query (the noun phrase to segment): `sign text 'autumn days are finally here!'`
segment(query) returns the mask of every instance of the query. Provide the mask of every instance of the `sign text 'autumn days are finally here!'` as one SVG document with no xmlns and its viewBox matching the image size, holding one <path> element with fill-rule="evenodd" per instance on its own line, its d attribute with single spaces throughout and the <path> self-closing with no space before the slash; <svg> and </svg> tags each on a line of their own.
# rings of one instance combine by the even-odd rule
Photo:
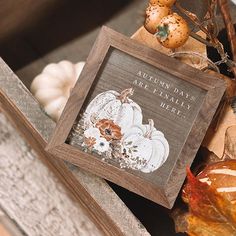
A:
<svg viewBox="0 0 236 236">
<path fill-rule="evenodd" d="M 160 78 L 154 76 L 140 70 L 139 70 L 137 74 L 137 76 L 140 78 L 133 81 L 134 86 L 135 85 L 141 87 L 147 91 L 152 93 L 157 96 L 163 99 L 164 100 L 160 102 L 160 107 L 170 112 L 175 114 L 180 117 L 185 118 L 186 116 L 186 112 L 189 112 L 196 99 L 195 96 L 192 95 L 188 92 L 183 90 L 176 86 L 172 83 L 164 80 Z M 150 85 L 151 82 L 151 87 Z"/>
</svg>

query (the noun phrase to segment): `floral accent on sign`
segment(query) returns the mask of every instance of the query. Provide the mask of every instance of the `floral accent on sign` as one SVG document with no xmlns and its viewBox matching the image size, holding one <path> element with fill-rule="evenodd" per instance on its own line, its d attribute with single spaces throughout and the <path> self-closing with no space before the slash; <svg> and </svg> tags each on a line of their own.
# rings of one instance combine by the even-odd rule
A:
<svg viewBox="0 0 236 236">
<path fill-rule="evenodd" d="M 89 147 L 87 148 L 92 148 L 96 143 L 96 138 L 92 137 L 86 138 L 85 136 L 84 141 L 85 145 Z"/>
<path fill-rule="evenodd" d="M 119 93 L 115 91 L 107 91 L 97 95 L 89 104 L 82 117 L 73 129 L 72 135 L 76 134 L 76 138 L 78 135 L 77 145 L 79 142 L 84 151 L 87 152 L 95 153 L 102 156 L 103 160 L 107 160 L 114 161 L 119 164 L 121 168 L 128 168 L 141 171 L 145 173 L 149 173 L 154 171 L 161 167 L 167 159 L 169 154 L 169 145 L 163 133 L 154 127 L 154 122 L 151 118 L 148 124 L 142 124 L 143 117 L 142 115 L 142 111 L 139 105 L 129 98 L 135 92 L 131 87 L 130 89 L 126 89 Z"/>
<path fill-rule="evenodd" d="M 111 120 L 106 119 L 102 119 L 96 123 L 96 126 L 99 130 L 101 134 L 107 141 L 116 140 L 120 140 L 122 138 L 121 129 L 118 125 L 117 125 Z"/>
<path fill-rule="evenodd" d="M 91 127 L 84 131 L 84 145 L 90 149 L 94 149 L 101 153 L 108 151 L 109 147 L 109 143 L 107 139 L 101 134 L 99 129 L 97 128 Z"/>
</svg>

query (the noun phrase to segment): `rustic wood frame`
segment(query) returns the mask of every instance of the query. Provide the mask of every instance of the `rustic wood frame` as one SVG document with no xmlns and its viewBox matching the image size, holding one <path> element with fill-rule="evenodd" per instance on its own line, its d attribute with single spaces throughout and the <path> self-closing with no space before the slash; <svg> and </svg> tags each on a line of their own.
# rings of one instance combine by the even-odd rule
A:
<svg viewBox="0 0 236 236">
<path fill-rule="evenodd" d="M 225 91 L 226 86 L 224 81 L 211 75 L 202 72 L 145 46 L 106 27 L 103 27 L 91 51 L 84 69 L 75 87 L 72 92 L 67 104 L 52 136 L 46 148 L 47 151 L 57 157 L 59 157 L 120 185 L 151 200 L 168 208 L 172 208 L 173 205 L 185 178 L 186 174 L 185 168 L 191 164 L 209 126 L 214 114 Z M 169 73 L 198 87 L 206 91 L 206 96 L 198 114 L 193 124 L 187 140 L 186 141 L 173 169 L 165 183 L 165 185 L 157 187 L 156 185 L 149 183 L 140 177 L 134 175 L 121 169 L 103 162 L 103 161 L 93 157 L 93 155 L 86 153 L 66 143 L 67 138 L 76 119 L 85 101 L 87 96 L 106 55 L 111 47 L 122 51 L 141 60 Z M 93 163 L 91 166 L 91 159 Z M 194 79 L 197 75 L 197 79 Z"/>
</svg>

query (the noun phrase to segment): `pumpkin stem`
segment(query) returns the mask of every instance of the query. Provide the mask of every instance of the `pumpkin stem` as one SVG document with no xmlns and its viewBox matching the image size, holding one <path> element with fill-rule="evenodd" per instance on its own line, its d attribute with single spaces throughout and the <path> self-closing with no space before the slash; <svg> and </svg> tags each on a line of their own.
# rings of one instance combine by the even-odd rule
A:
<svg viewBox="0 0 236 236">
<path fill-rule="evenodd" d="M 151 135 L 154 129 L 154 121 L 151 119 L 147 120 L 149 121 L 149 130 L 147 130 L 146 134 L 143 136 L 150 139 L 151 137 Z"/>
<path fill-rule="evenodd" d="M 169 26 L 166 24 L 165 24 L 162 26 L 159 25 L 157 28 L 157 33 L 156 31 L 155 35 L 161 42 L 163 42 L 168 38 L 169 32 Z"/>
<path fill-rule="evenodd" d="M 123 103 L 128 103 L 128 100 L 129 96 L 132 96 L 134 92 L 134 89 L 132 88 L 127 89 L 123 90 L 119 96 L 116 98 L 121 99 L 119 100 Z"/>
</svg>

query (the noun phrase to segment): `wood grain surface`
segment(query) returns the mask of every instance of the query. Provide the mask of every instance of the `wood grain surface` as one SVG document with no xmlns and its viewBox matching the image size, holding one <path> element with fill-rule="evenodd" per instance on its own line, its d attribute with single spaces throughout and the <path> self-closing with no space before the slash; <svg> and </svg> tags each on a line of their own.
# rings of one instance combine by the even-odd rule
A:
<svg viewBox="0 0 236 236">
<path fill-rule="evenodd" d="M 105 181 L 91 174 L 86 173 L 78 168 L 74 168 L 71 166 L 60 160 L 53 158 L 43 150 L 48 139 L 55 127 L 55 123 L 42 111 L 38 103 L 23 84 L 4 62 L 1 59 L 0 68 L 0 100 L 4 110 L 12 120 L 16 126 L 26 138 L 42 159 L 60 178 L 64 184 L 68 187 L 73 195 L 87 211 L 96 224 L 98 228 L 102 231 L 104 235 L 149 235 L 145 229 L 124 204 L 111 189 Z M 105 195 L 107 200 L 103 200 Z"/>
<path fill-rule="evenodd" d="M 71 195 L 67 189 L 59 179 L 43 161 L 39 157 L 32 148 L 19 134 L 2 113 L 0 113 L 0 201 L 0 205 L 4 212 L 16 222 L 24 235 L 35 236 L 41 235 L 48 236 L 62 235 L 81 236 L 103 235 L 89 218 L 88 214 L 77 200 Z M 0 233 L 1 236 L 5 235 L 18 236 L 14 229 L 13 225 L 9 225 L 9 221 L 4 220 L 5 230 L 5 234 Z M 2 218 L 0 214 L 0 223 Z"/>
<path fill-rule="evenodd" d="M 53 154 L 116 183 L 149 199 L 169 208 L 172 207 L 184 180 L 186 166 L 190 165 L 193 160 L 225 90 L 225 85 L 224 81 L 211 75 L 202 72 L 134 41 L 106 27 L 103 27 L 91 51 L 84 69 L 75 87 L 72 91 L 68 102 L 47 147 L 48 151 Z M 86 100 L 88 101 L 102 91 L 112 89 L 120 91 L 130 87 L 139 70 L 155 75 L 186 93 L 192 94 L 195 99 L 191 110 L 182 117 L 178 117 L 162 110 L 157 106 L 159 100 L 148 93 L 143 91 L 143 88 L 135 88 L 137 95 L 134 96 L 141 106 L 145 107 L 144 118 L 150 117 L 160 123 L 161 131 L 165 131 L 170 142 L 171 152 L 170 157 L 160 170 L 148 175 L 142 174 L 132 171 L 125 171 L 114 165 L 105 163 L 102 159 L 90 154 L 86 153 L 79 149 L 65 143 L 72 127 Z M 90 94 L 91 98 L 86 97 Z"/>
</svg>

